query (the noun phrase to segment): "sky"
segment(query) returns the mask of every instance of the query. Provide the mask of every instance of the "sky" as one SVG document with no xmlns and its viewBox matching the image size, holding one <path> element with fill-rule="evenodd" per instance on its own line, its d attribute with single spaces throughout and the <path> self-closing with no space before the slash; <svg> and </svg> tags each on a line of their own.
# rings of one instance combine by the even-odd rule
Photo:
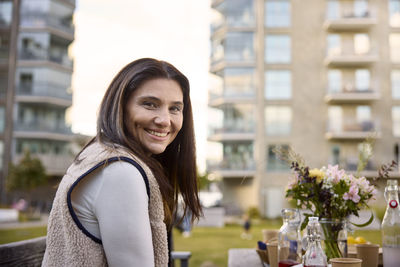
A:
<svg viewBox="0 0 400 267">
<path fill-rule="evenodd" d="M 75 39 L 70 51 L 74 61 L 74 70 L 72 78 L 73 104 L 69 114 L 73 132 L 89 135 L 95 135 L 96 129 L 96 118 L 99 105 L 105 91 L 112 79 L 120 69 L 133 60 L 144 57 L 150 57 L 170 62 L 188 77 L 191 84 L 191 97 L 194 116 L 198 164 L 201 171 L 205 169 L 206 138 L 207 132 L 207 95 L 209 83 L 208 67 L 209 63 L 209 48 L 210 0 L 77 0 L 74 17 L 75 33 Z"/>
</svg>

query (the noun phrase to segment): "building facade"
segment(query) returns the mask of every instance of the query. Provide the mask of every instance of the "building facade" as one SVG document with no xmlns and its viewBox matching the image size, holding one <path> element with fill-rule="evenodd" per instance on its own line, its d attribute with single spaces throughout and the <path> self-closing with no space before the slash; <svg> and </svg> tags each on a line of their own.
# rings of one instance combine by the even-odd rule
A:
<svg viewBox="0 0 400 267">
<path fill-rule="evenodd" d="M 74 39 L 74 27 L 72 21 L 75 5 L 75 0 L 15 0 L 13 1 L 1 1 L 2 5 L 7 7 L 1 9 L 3 17 L 10 18 L 10 23 L 16 27 L 14 44 L 10 44 L 15 66 L 10 65 L 4 69 L 4 75 L 8 77 L 9 83 L 1 89 L 5 91 L 7 99 L 0 108 L 0 122 L 4 121 L 3 131 L 8 131 L 0 141 L 0 146 L 2 154 L 1 168 L 2 193 L 4 193 L 5 180 L 10 162 L 18 163 L 26 150 L 41 160 L 49 176 L 58 177 L 63 174 L 73 158 L 69 150 L 69 145 L 73 138 L 73 134 L 65 119 L 66 111 L 72 104 L 71 78 L 73 69 L 73 62 L 69 55 L 68 49 Z M 14 17 L 8 14 L 14 10 Z"/>
<path fill-rule="evenodd" d="M 259 208 L 262 214 L 268 217 L 279 216 L 281 208 L 286 205 L 284 194 L 290 173 L 288 167 L 277 158 L 273 151 L 277 146 L 289 146 L 302 155 L 310 167 L 319 167 L 329 164 L 337 164 L 348 171 L 356 171 L 361 142 L 367 137 L 374 136 L 373 156 L 362 175 L 372 177 L 377 174 L 376 170 L 380 165 L 399 158 L 400 124 L 400 0 L 213 0 L 212 7 L 214 14 L 211 29 L 211 49 L 210 70 L 218 82 L 209 89 L 209 106 L 213 115 L 210 124 L 209 145 L 215 156 L 207 162 L 207 170 L 221 179 L 225 205 L 243 211 L 254 206 Z"/>
</svg>

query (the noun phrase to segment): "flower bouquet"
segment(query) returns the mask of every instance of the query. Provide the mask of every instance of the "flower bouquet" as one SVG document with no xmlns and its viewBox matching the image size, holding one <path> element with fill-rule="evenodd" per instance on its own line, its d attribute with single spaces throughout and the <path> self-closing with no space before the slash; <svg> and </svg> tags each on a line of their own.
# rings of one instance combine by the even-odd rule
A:
<svg viewBox="0 0 400 267">
<path fill-rule="evenodd" d="M 280 150 L 276 151 L 281 158 L 290 163 L 293 171 L 293 176 L 290 180 L 286 192 L 286 197 L 295 200 L 296 207 L 308 210 L 311 213 L 305 213 L 305 218 L 300 229 L 304 229 L 308 222 L 309 216 L 316 216 L 320 218 L 322 232 L 324 236 L 324 246 L 325 252 L 328 258 L 343 257 L 347 255 L 347 236 L 342 234 L 350 215 L 359 216 L 358 212 L 362 209 L 368 207 L 368 202 L 375 197 L 377 191 L 374 186 L 365 177 L 361 177 L 348 173 L 337 165 L 311 169 L 304 164 L 304 160 L 290 149 L 287 151 Z M 371 218 L 364 224 L 352 224 L 361 228 L 369 224 L 373 221 L 373 216 L 371 212 Z"/>
</svg>

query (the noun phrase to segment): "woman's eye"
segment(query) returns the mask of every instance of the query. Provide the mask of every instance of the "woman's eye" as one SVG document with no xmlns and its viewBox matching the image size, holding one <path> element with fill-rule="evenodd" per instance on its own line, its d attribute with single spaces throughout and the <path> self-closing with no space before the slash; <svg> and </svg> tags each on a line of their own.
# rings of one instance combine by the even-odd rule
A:
<svg viewBox="0 0 400 267">
<path fill-rule="evenodd" d="M 151 102 L 144 102 L 143 105 L 144 106 L 147 108 L 151 108 L 152 109 L 156 108 L 156 104 Z"/>
<path fill-rule="evenodd" d="M 181 111 L 183 109 L 179 106 L 174 106 L 170 108 L 171 111 L 177 113 Z"/>
</svg>

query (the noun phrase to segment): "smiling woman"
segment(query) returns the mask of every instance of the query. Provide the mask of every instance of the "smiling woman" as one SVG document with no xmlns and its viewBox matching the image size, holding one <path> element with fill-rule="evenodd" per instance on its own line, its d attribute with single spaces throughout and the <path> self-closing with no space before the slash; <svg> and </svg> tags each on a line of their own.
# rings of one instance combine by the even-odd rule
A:
<svg viewBox="0 0 400 267">
<path fill-rule="evenodd" d="M 183 97 L 182 90 L 177 82 L 173 80 L 163 79 L 155 79 L 146 82 L 137 90 L 133 92 L 128 102 L 127 111 L 126 125 L 130 134 L 141 143 L 145 150 L 150 154 L 161 154 L 166 148 L 175 138 L 182 127 L 183 119 Z"/>
<path fill-rule="evenodd" d="M 111 83 L 105 94 L 101 104 L 97 124 L 97 134 L 83 149 L 77 156 L 60 183 L 49 219 L 46 251 L 43 261 L 43 266 L 166 266 L 169 262 L 167 230 L 171 230 L 179 193 L 184 199 L 184 215 L 191 211 L 193 220 L 201 216 L 201 208 L 198 195 L 192 111 L 187 78 L 173 66 L 167 62 L 146 58 L 131 62 L 119 72 Z"/>
</svg>

